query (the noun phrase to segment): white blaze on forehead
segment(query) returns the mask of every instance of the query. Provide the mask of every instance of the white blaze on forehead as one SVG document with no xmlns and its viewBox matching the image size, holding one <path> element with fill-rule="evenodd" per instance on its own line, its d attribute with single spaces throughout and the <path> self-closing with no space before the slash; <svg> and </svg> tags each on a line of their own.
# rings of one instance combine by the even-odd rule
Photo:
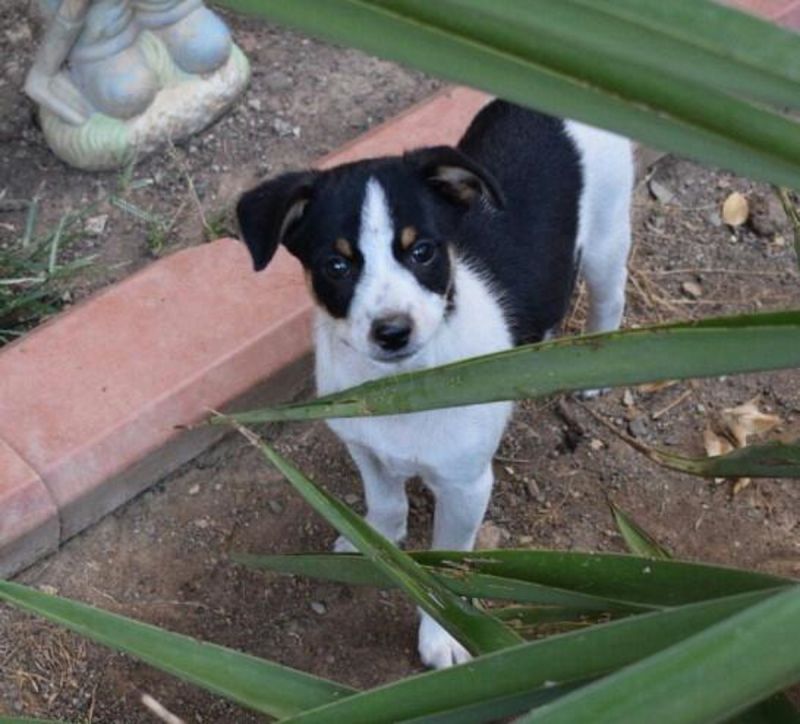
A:
<svg viewBox="0 0 800 724">
<path fill-rule="evenodd" d="M 394 227 L 384 189 L 376 179 L 371 177 L 367 182 L 364 200 L 361 212 L 361 223 L 358 244 L 365 261 L 366 270 L 369 274 L 370 268 L 377 269 L 393 259 L 392 250 L 392 245 L 394 234 Z"/>
</svg>

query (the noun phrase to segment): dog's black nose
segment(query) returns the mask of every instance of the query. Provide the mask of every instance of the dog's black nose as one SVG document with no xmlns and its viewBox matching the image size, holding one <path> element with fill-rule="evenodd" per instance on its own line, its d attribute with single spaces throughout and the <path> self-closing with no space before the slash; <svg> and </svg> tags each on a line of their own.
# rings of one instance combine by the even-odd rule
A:
<svg viewBox="0 0 800 724">
<path fill-rule="evenodd" d="M 412 319 L 407 315 L 403 314 L 398 314 L 375 320 L 372 325 L 371 330 L 371 335 L 374 341 L 383 349 L 387 351 L 397 351 L 406 346 L 410 338 L 413 327 Z"/>
</svg>

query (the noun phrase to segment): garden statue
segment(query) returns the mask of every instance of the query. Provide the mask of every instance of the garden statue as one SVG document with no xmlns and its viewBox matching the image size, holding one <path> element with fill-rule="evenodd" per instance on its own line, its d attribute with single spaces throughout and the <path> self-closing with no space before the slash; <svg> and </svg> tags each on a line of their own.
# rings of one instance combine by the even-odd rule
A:
<svg viewBox="0 0 800 724">
<path fill-rule="evenodd" d="M 49 23 L 26 80 L 25 91 L 39 106 L 42 129 L 52 150 L 67 163 L 85 170 L 118 168 L 138 154 L 148 153 L 168 142 L 196 133 L 219 116 L 243 91 L 249 78 L 249 61 L 231 39 L 230 32 L 222 20 L 199 0 L 38 0 Z"/>
</svg>

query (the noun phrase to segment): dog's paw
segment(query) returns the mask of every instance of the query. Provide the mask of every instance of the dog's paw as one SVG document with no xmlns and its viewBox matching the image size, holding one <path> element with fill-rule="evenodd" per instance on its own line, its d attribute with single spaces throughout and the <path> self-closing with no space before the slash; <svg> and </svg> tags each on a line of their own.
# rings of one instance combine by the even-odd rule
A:
<svg viewBox="0 0 800 724">
<path fill-rule="evenodd" d="M 353 553 L 358 552 L 357 548 L 344 536 L 339 536 L 336 540 L 333 547 L 334 552 L 339 553 Z"/>
<path fill-rule="evenodd" d="M 440 669 L 467 662 L 472 658 L 469 652 L 441 626 L 430 617 L 423 615 L 419 630 L 419 652 L 421 659 L 426 666 L 436 669 Z"/>
</svg>

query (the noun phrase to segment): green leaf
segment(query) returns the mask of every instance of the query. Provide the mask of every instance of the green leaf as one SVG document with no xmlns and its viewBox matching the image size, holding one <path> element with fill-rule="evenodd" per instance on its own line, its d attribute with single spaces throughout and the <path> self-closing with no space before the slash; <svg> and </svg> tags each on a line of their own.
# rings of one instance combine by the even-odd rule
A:
<svg viewBox="0 0 800 724">
<path fill-rule="evenodd" d="M 504 550 L 491 551 L 414 551 L 407 553 L 411 558 L 429 568 L 450 590 L 469 596 L 524 601 L 572 607 L 584 611 L 617 610 L 680 605 L 752 591 L 764 590 L 795 584 L 794 580 L 740 569 L 670 560 L 657 560 L 617 554 L 542 550 Z M 356 584 L 387 586 L 393 582 L 366 558 L 358 555 L 326 554 L 267 556 L 246 556 L 239 554 L 233 558 L 250 566 Z M 529 596 L 519 596 L 514 586 L 521 583 L 535 584 Z"/>
<path fill-rule="evenodd" d="M 800 477 L 800 446 L 799 442 L 787 443 L 775 441 L 757 445 L 750 445 L 719 456 L 702 458 L 693 458 L 685 457 L 654 448 L 634 446 L 660 465 L 678 471 L 709 478 L 766 477 L 779 477 L 796 478 Z"/>
<path fill-rule="evenodd" d="M 658 559 L 668 559 L 672 558 L 671 554 L 664 548 L 648 533 L 642 528 L 626 513 L 610 500 L 609 505 L 618 528 L 630 551 L 634 554 L 642 557 Z"/>
<path fill-rule="evenodd" d="M 7 581 L 0 581 L 0 599 L 65 627 L 85 637 L 129 654 L 153 666 L 252 709 L 276 717 L 290 716 L 306 709 L 332 702 L 354 692 L 351 688 L 220 646 L 200 641 L 67 599 L 46 594 L 25 586 Z"/>
<path fill-rule="evenodd" d="M 797 80 L 777 66 L 767 73 L 762 62 L 754 62 L 762 43 L 771 42 L 788 56 L 800 52 L 800 40 L 777 28 L 765 28 L 763 22 L 742 16 L 736 20 L 738 53 L 719 55 L 719 44 L 710 46 L 707 34 L 697 31 L 711 2 L 693 0 L 694 10 L 657 14 L 621 14 L 599 4 L 541 0 L 515 1 L 447 0 L 427 4 L 413 0 L 316 0 L 288 3 L 277 0 L 223 0 L 228 7 L 279 22 L 454 80 L 472 85 L 520 103 L 624 133 L 652 145 L 796 188 L 800 186 L 800 137 L 797 124 L 775 111 L 728 92 L 737 72 L 742 86 L 756 97 L 791 98 L 791 83 Z"/>
<path fill-rule="evenodd" d="M 776 594 L 772 591 L 761 591 L 628 618 L 579 631 L 535 641 L 483 656 L 463 665 L 416 676 L 353 696 L 342 702 L 305 712 L 289 721 L 307 724 L 316 723 L 379 724 L 433 716 L 493 701 L 504 701 L 508 707 L 513 698 L 539 694 L 564 694 L 570 688 L 634 663 L 694 634 L 719 621 Z M 573 721 L 595 721 L 591 719 L 574 719 Z M 504 714 L 513 713 L 506 707 Z M 441 721 L 455 721 L 446 717 Z"/>
<path fill-rule="evenodd" d="M 800 311 L 713 319 L 687 324 L 659 326 L 598 335 L 568 338 L 513 349 L 437 367 L 375 380 L 310 402 L 235 414 L 230 418 L 245 423 L 404 413 L 478 403 L 535 397 L 572 390 L 599 388 L 655 381 L 800 367 Z"/>
<path fill-rule="evenodd" d="M 428 571 L 374 530 L 362 519 L 346 506 L 311 481 L 297 468 L 246 428 L 237 425 L 237 429 L 282 473 L 302 497 L 321 515 L 342 534 L 380 570 L 453 635 L 473 654 L 482 654 L 517 644 L 522 640 L 502 623 L 480 611 L 450 591 Z"/>
<path fill-rule="evenodd" d="M 595 724 L 639 724 L 645 711 L 656 712 L 659 724 L 706 724 L 725 720 L 772 694 L 800 680 L 800 586 L 793 586 L 645 659 L 534 711 L 519 721 L 540 724 L 587 722 Z"/>
<path fill-rule="evenodd" d="M 636 603 L 567 590 L 534 582 L 453 569 L 430 567 L 428 572 L 451 592 L 463 596 L 533 603 L 545 606 L 558 606 L 574 608 L 586 612 L 604 612 L 631 613 L 651 610 L 659 606 Z M 392 579 L 361 556 L 342 554 L 332 554 L 272 556 L 250 556 L 239 554 L 233 556 L 233 560 L 253 568 L 304 575 L 351 584 L 390 587 L 395 585 Z M 412 552 L 411 557 L 419 555 Z"/>
<path fill-rule="evenodd" d="M 664 3 L 659 0 L 574 0 L 576 4 L 602 12 L 628 22 L 641 33 L 640 40 L 649 43 L 653 52 L 649 56 L 628 47 L 617 49 L 622 53 L 629 53 L 631 62 L 662 64 L 665 56 L 670 58 L 670 69 L 693 78 L 697 82 L 718 85 L 735 94 L 746 95 L 793 107 L 798 103 L 797 85 L 800 81 L 800 64 L 796 50 L 797 40 L 795 34 L 770 22 L 734 11 L 718 3 L 674 2 Z M 731 38 L 748 38 L 746 43 L 732 43 Z"/>
</svg>

